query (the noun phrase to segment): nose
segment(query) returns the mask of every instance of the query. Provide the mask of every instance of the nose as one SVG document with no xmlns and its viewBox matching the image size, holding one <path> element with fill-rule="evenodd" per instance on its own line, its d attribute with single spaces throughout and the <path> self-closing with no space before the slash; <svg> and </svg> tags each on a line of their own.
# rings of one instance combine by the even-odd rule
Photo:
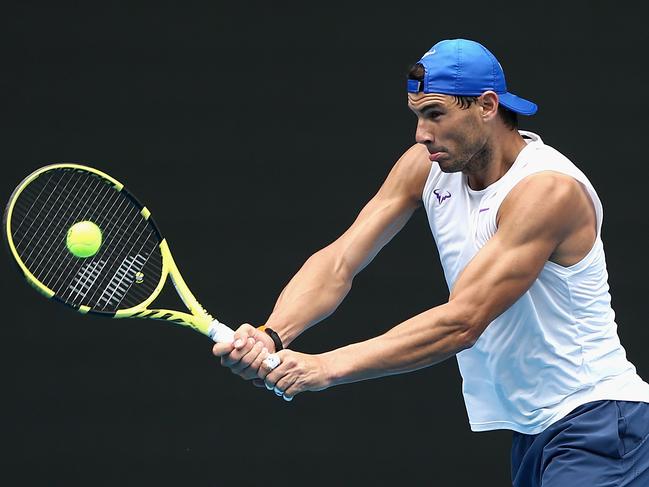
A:
<svg viewBox="0 0 649 487">
<path fill-rule="evenodd" d="M 415 137 L 416 142 L 422 144 L 433 144 L 435 139 L 432 131 L 430 125 L 426 123 L 426 121 L 419 117 L 417 124 L 416 130 Z"/>
</svg>

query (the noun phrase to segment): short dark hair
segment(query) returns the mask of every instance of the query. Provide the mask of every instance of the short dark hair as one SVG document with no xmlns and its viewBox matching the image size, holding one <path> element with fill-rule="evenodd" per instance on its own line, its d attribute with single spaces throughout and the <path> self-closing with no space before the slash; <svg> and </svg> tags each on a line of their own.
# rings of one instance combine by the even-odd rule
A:
<svg viewBox="0 0 649 487">
<path fill-rule="evenodd" d="M 512 130 L 516 130 L 518 127 L 518 118 L 517 113 L 499 104 L 498 109 L 498 113 L 505 125 Z M 423 81 L 425 72 L 424 66 L 420 63 L 415 63 L 410 69 L 408 75 L 408 79 L 411 79 L 419 81 Z M 471 96 L 451 95 L 455 100 L 461 109 L 467 109 L 469 106 L 477 101 L 478 96 Z"/>
</svg>

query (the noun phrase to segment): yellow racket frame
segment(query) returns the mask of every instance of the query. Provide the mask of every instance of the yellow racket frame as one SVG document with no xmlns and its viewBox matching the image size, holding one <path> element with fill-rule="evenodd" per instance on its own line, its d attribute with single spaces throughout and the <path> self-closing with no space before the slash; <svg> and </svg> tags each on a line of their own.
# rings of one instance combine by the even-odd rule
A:
<svg viewBox="0 0 649 487">
<path fill-rule="evenodd" d="M 162 256 L 162 270 L 160 280 L 151 295 L 144 301 L 137 305 L 126 309 L 118 310 L 114 313 L 114 318 L 145 318 L 169 321 L 193 328 L 203 334 L 211 337 L 209 330 L 214 319 L 200 304 L 189 289 L 181 275 L 170 252 L 166 239 L 163 238 L 159 245 Z M 6 212 L 5 227 L 5 233 L 10 251 L 28 283 L 44 296 L 51 299 L 55 296 L 55 292 L 40 282 L 28 269 L 19 256 L 12 237 L 11 226 L 12 215 L 15 203 L 22 192 L 31 182 L 45 172 L 55 169 L 78 169 L 95 174 L 112 183 L 116 191 L 122 191 L 124 185 L 107 174 L 91 167 L 72 163 L 61 163 L 44 166 L 31 174 L 20 183 L 11 196 Z M 192 314 L 169 309 L 147 308 L 160 293 L 169 275 L 182 301 Z M 144 206 L 140 212 L 147 221 L 152 213 Z M 77 310 L 84 315 L 90 311 L 90 307 L 82 305 Z"/>
</svg>

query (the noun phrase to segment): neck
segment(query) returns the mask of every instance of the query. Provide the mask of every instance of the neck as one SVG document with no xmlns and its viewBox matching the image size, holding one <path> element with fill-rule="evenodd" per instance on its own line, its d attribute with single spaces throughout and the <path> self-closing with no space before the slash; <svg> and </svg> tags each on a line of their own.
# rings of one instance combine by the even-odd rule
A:
<svg viewBox="0 0 649 487">
<path fill-rule="evenodd" d="M 497 131 L 486 143 L 484 149 L 474 157 L 484 158 L 484 160 L 476 164 L 473 164 L 474 168 L 463 171 L 467 175 L 469 187 L 474 190 L 481 190 L 492 184 L 501 178 L 512 166 L 521 150 L 526 146 L 526 142 L 522 137 L 517 130 L 512 131 L 503 127 L 502 129 Z M 498 141 L 496 144 L 492 141 Z"/>
</svg>

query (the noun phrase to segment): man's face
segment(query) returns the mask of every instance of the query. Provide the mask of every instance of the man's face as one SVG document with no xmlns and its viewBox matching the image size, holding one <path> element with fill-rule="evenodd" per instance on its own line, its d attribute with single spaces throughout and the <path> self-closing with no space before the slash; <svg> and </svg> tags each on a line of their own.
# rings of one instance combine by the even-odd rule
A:
<svg viewBox="0 0 649 487">
<path fill-rule="evenodd" d="M 430 160 L 437 162 L 443 172 L 456 172 L 461 171 L 468 173 L 479 171 L 489 162 L 490 148 L 488 144 L 488 133 L 481 116 L 480 100 L 463 109 L 452 96 L 442 94 L 408 93 L 408 106 L 417 116 L 418 120 L 415 141 L 426 146 L 430 154 Z"/>
</svg>

